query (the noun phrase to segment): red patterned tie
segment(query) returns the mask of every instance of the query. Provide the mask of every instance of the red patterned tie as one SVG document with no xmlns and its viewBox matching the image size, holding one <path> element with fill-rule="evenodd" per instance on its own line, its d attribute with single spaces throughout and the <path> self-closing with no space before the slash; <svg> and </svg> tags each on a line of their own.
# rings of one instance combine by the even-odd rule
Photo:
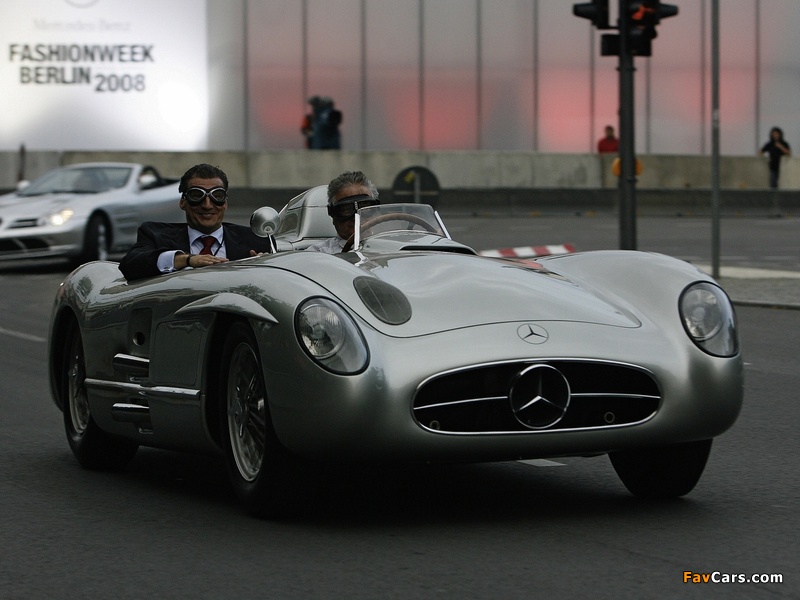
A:
<svg viewBox="0 0 800 600">
<path fill-rule="evenodd" d="M 213 236 L 204 236 L 199 239 L 203 245 L 203 247 L 199 254 L 202 255 L 208 255 L 212 254 L 211 249 L 216 240 Z"/>
</svg>

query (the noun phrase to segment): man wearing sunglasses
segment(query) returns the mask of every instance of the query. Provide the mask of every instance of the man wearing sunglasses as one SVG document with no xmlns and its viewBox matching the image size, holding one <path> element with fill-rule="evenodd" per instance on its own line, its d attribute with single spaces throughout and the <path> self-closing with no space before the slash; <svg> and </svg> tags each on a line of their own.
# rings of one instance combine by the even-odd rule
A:
<svg viewBox="0 0 800 600">
<path fill-rule="evenodd" d="M 198 268 L 271 252 L 270 240 L 256 236 L 249 227 L 223 222 L 228 202 L 228 178 L 220 168 L 207 164 L 200 164 L 192 167 L 181 178 L 178 190 L 181 194 L 179 205 L 186 215 L 186 223 L 168 223 L 146 222 L 139 227 L 136 243 L 120 262 L 119 268 L 129 281 L 190 268 Z"/>
<path fill-rule="evenodd" d="M 318 251 L 332 254 L 341 252 L 346 242 L 354 233 L 355 213 L 360 208 L 379 204 L 377 187 L 360 171 L 349 171 L 341 174 L 330 182 L 327 192 L 328 200 L 328 213 L 331 217 L 338 236 L 336 236 L 310 246 L 306 250 Z"/>
</svg>

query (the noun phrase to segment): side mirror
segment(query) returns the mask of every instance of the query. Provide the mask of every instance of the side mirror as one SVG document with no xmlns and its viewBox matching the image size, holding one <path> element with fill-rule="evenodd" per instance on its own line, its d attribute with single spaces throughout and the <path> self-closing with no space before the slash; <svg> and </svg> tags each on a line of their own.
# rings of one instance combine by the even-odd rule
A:
<svg viewBox="0 0 800 600">
<path fill-rule="evenodd" d="M 261 207 L 254 212 L 250 219 L 250 225 L 251 229 L 257 236 L 266 238 L 275 234 L 280 224 L 280 217 L 278 212 L 272 207 Z"/>
<path fill-rule="evenodd" d="M 158 178 L 154 174 L 150 173 L 145 173 L 140 175 L 138 179 L 138 184 L 140 189 L 148 189 L 155 186 L 158 182 Z"/>
</svg>

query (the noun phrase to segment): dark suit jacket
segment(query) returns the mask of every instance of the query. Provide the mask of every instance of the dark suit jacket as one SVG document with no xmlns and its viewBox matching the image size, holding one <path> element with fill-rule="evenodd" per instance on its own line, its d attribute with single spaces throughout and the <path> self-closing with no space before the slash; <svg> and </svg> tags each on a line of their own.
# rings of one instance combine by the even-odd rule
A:
<svg viewBox="0 0 800 600">
<path fill-rule="evenodd" d="M 128 281 L 162 274 L 157 267 L 158 256 L 164 251 L 179 250 L 190 254 L 188 227 L 186 223 L 171 223 L 145 222 L 138 229 L 136 242 L 120 262 L 119 269 Z M 266 253 L 271 252 L 269 240 L 255 235 L 249 227 L 223 222 L 225 252 L 229 261 L 250 257 L 250 250 Z"/>
</svg>

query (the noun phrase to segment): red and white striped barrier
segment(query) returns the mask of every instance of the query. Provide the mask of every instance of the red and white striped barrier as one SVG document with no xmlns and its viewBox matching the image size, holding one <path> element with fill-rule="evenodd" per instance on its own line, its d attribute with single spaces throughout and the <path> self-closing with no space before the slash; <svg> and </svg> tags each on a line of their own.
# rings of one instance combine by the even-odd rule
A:
<svg viewBox="0 0 800 600">
<path fill-rule="evenodd" d="M 485 250 L 478 252 L 481 256 L 497 258 L 532 258 L 551 255 L 564 254 L 575 252 L 575 247 L 571 244 L 562 244 L 558 245 L 549 245 L 529 246 L 489 250 Z"/>
</svg>

